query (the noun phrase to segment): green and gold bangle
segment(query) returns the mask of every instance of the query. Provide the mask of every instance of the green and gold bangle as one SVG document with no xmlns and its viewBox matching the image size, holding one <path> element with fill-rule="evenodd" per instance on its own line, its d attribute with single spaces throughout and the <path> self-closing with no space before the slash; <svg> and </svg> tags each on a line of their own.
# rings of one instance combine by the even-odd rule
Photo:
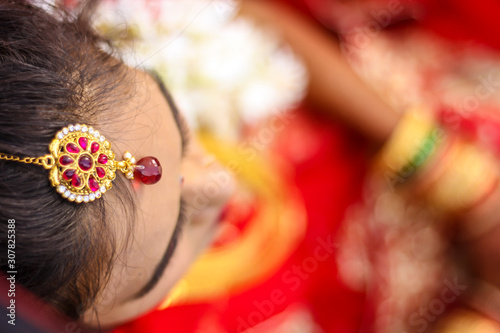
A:
<svg viewBox="0 0 500 333">
<path fill-rule="evenodd" d="M 391 137 L 382 150 L 378 160 L 378 169 L 385 175 L 389 182 L 393 185 L 404 183 L 409 179 L 433 156 L 442 140 L 443 132 L 435 123 L 430 112 L 422 108 L 417 107 L 407 111 L 394 131 Z"/>
<path fill-rule="evenodd" d="M 420 147 L 418 147 L 417 151 L 409 160 L 400 170 L 396 171 L 396 178 L 401 180 L 402 182 L 406 182 L 410 178 L 433 156 L 436 151 L 438 144 L 441 140 L 441 135 L 442 131 L 437 127 L 434 127 L 422 143 Z"/>
</svg>

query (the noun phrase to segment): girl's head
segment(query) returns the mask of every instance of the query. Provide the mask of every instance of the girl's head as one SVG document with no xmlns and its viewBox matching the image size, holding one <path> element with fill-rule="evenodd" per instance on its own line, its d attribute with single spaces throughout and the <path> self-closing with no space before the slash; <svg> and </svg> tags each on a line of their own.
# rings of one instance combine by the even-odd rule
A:
<svg viewBox="0 0 500 333">
<path fill-rule="evenodd" d="M 0 160 L 0 244 L 5 244 L 0 251 L 1 270 L 7 272 L 7 220 L 15 219 L 17 281 L 34 294 L 68 316 L 92 325 L 113 325 L 133 318 L 150 310 L 162 300 L 194 259 L 211 242 L 221 209 L 232 190 L 230 178 L 217 164 L 206 165 L 206 157 L 193 141 L 187 146 L 187 134 L 181 118 L 162 83 L 151 74 L 128 67 L 104 50 L 111 49 L 109 43 L 94 33 L 89 23 L 91 2 L 75 17 L 55 8 L 43 9 L 28 1 L 0 1 L 0 152 L 20 156 L 42 156 L 48 153 L 48 145 L 61 127 L 77 123 L 93 126 L 106 136 L 118 157 L 128 150 L 137 158 L 154 155 L 162 163 L 163 177 L 156 185 L 146 186 L 128 181 L 119 173 L 111 190 L 94 202 L 78 204 L 62 198 L 50 184 L 47 170 L 39 166 Z M 204 189 L 215 178 L 228 180 L 215 183 L 219 187 L 206 196 Z"/>
</svg>

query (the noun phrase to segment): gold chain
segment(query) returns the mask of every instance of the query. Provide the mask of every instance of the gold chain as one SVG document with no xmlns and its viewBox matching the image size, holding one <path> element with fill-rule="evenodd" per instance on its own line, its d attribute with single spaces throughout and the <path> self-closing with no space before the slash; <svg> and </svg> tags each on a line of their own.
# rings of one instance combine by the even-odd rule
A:
<svg viewBox="0 0 500 333">
<path fill-rule="evenodd" d="M 47 155 L 40 157 L 27 157 L 21 158 L 17 156 L 0 153 L 0 160 L 6 160 L 15 161 L 27 164 L 34 164 L 42 166 L 47 169 L 51 169 L 55 162 L 55 161 L 52 155 Z"/>
</svg>

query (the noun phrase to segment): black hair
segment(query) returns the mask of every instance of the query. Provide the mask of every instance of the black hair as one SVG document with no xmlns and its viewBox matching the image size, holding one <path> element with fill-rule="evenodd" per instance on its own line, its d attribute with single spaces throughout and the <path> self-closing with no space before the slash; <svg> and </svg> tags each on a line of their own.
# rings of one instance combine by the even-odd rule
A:
<svg viewBox="0 0 500 333">
<path fill-rule="evenodd" d="M 99 128 L 98 120 L 109 121 L 120 102 L 126 99 L 128 82 L 126 66 L 109 52 L 110 44 L 93 31 L 89 18 L 96 1 L 87 2 L 75 15 L 60 8 L 28 0 L 0 0 L 0 153 L 35 157 L 49 154 L 48 147 L 58 130 L 70 124 L 85 124 Z M 130 186 L 121 174 L 113 183 L 113 205 L 109 201 L 109 192 L 95 202 L 78 204 L 62 198 L 50 184 L 47 170 L 40 166 L 0 160 L 0 270 L 9 272 L 7 247 L 8 219 L 15 219 L 15 257 L 16 279 L 26 289 L 72 319 L 79 319 L 83 313 L 90 308 L 109 278 L 112 265 L 117 253 L 117 236 L 110 223 L 115 210 L 121 209 L 128 218 L 123 223 L 132 226 L 135 216 L 135 208 Z"/>
</svg>

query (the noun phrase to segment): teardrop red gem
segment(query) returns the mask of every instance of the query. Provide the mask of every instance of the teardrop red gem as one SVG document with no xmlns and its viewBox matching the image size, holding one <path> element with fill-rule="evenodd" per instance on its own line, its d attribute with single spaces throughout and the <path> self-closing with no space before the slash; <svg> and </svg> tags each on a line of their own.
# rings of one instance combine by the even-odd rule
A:
<svg viewBox="0 0 500 333">
<path fill-rule="evenodd" d="M 108 157 L 106 155 L 102 154 L 100 154 L 98 158 L 98 163 L 102 164 L 106 164 L 108 161 Z"/>
<path fill-rule="evenodd" d="M 149 185 L 157 183 L 161 179 L 162 173 L 162 168 L 159 161 L 154 157 L 149 156 L 143 158 L 138 161 L 136 167 L 134 171 L 134 177 L 138 179 L 143 183 Z"/>
<path fill-rule="evenodd" d="M 88 181 L 88 185 L 91 191 L 94 192 L 98 190 L 99 189 L 99 185 L 97 181 L 94 177 L 90 176 Z"/>
<path fill-rule="evenodd" d="M 91 147 L 91 153 L 95 153 L 99 150 L 100 146 L 97 142 L 92 142 Z"/>
<path fill-rule="evenodd" d="M 78 163 L 79 167 L 84 171 L 87 171 L 91 169 L 93 165 L 93 162 L 90 156 L 86 155 L 83 155 L 79 158 Z"/>
<path fill-rule="evenodd" d="M 80 146 L 83 150 L 86 150 L 88 145 L 88 139 L 85 137 L 80 137 L 78 141 Z"/>
<path fill-rule="evenodd" d="M 72 186 L 76 187 L 77 188 L 81 186 L 82 185 L 81 178 L 77 175 L 79 174 L 74 174 L 73 178 L 72 179 Z"/>
<path fill-rule="evenodd" d="M 74 169 L 67 169 L 63 174 L 63 178 L 66 180 L 71 180 L 73 176 L 74 175 L 76 170 Z"/>
<path fill-rule="evenodd" d="M 74 161 L 70 156 L 66 155 L 62 155 L 59 160 L 60 164 L 63 165 L 68 165 L 73 163 Z"/>
<path fill-rule="evenodd" d="M 80 149 L 79 150 L 78 146 L 74 143 L 71 142 L 66 145 L 66 150 L 70 153 L 79 153 Z"/>
<path fill-rule="evenodd" d="M 99 178 L 104 178 L 106 174 L 106 170 L 105 172 L 104 168 L 100 167 L 96 167 L 96 171 Z"/>
</svg>

